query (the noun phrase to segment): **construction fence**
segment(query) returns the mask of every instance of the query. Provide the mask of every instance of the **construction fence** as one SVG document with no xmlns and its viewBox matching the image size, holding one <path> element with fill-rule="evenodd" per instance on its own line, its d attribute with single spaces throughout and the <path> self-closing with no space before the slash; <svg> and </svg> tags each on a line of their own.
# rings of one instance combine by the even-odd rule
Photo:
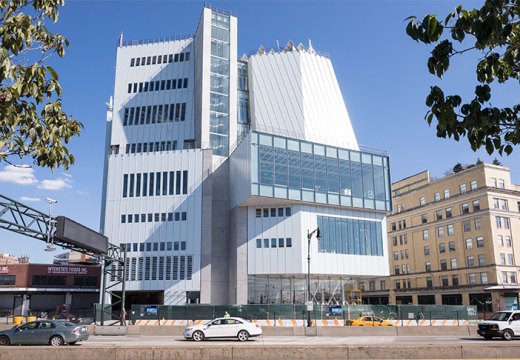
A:
<svg viewBox="0 0 520 360">
<path fill-rule="evenodd" d="M 305 324 L 307 317 L 307 307 L 303 305 L 187 305 L 176 306 L 155 305 L 131 305 L 130 318 L 133 324 L 162 324 L 183 324 L 189 322 L 198 322 L 202 320 L 209 320 L 224 316 L 225 312 L 233 316 L 268 324 Z M 403 325 L 413 323 L 420 323 L 432 325 L 444 321 L 451 321 L 450 324 L 457 325 L 467 324 L 471 320 L 477 320 L 477 306 L 419 305 L 337 305 L 332 306 L 326 305 L 314 305 L 310 315 L 315 324 L 333 324 L 333 326 L 348 324 L 350 320 L 363 316 L 373 316 L 385 320 L 389 320 L 396 325 Z"/>
</svg>

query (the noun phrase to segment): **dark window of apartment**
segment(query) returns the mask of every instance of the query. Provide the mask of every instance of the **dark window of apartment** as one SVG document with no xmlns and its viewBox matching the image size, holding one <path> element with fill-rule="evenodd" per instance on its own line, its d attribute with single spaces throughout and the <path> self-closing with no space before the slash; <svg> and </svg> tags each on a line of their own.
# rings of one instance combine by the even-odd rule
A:
<svg viewBox="0 0 520 360">
<path fill-rule="evenodd" d="M 286 238 L 286 247 L 292 247 L 292 238 Z"/>
</svg>

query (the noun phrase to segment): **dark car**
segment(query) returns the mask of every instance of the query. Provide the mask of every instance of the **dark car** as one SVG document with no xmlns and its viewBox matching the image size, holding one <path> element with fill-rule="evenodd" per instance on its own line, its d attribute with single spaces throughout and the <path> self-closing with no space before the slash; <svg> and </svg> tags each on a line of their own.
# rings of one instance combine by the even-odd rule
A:
<svg viewBox="0 0 520 360">
<path fill-rule="evenodd" d="M 66 344 L 73 345 L 80 341 L 84 341 L 88 339 L 89 335 L 86 327 L 69 322 L 60 320 L 40 320 L 17 326 L 9 330 L 0 331 L 0 345 L 6 345 L 15 344 L 19 345 L 28 344 L 48 344 L 54 346 L 60 346 Z"/>
<path fill-rule="evenodd" d="M 50 317 L 54 320 L 64 320 L 70 322 L 72 322 L 78 324 L 82 322 L 82 318 L 76 315 L 69 313 L 58 313 L 53 315 Z"/>
</svg>

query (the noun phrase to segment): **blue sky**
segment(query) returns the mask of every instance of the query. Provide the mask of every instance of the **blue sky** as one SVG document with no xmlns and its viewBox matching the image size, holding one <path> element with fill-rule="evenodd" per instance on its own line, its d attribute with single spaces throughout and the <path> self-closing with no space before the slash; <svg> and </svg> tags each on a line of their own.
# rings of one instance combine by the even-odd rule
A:
<svg viewBox="0 0 520 360">
<path fill-rule="evenodd" d="M 456 93 L 470 97 L 476 83 L 474 72 L 475 55 L 461 56 L 455 59 L 446 77 L 441 81 L 427 72 L 426 63 L 431 48 L 414 42 L 405 34 L 406 18 L 411 15 L 423 16 L 429 12 L 444 16 L 460 2 L 445 1 L 215 1 L 210 4 L 217 8 L 234 11 L 238 17 L 238 54 L 253 52 L 262 44 L 265 48 L 276 47 L 277 39 L 282 47 L 289 39 L 306 44 L 311 38 L 313 47 L 330 55 L 359 143 L 363 145 L 385 150 L 390 156 L 392 181 L 429 169 L 432 176 L 440 177 L 457 162 L 474 163 L 478 158 L 490 163 L 495 156 L 488 156 L 484 151 L 472 152 L 464 138 L 460 143 L 451 140 L 438 139 L 423 118 L 427 110 L 424 101 L 431 85 L 440 84 L 446 93 Z M 105 131 L 106 103 L 113 91 L 116 43 L 122 31 L 125 40 L 147 39 L 173 35 L 191 34 L 195 31 L 203 4 L 199 1 L 90 1 L 68 0 L 61 11 L 58 24 L 50 26 L 52 30 L 64 34 L 71 42 L 64 59 L 52 58 L 51 63 L 59 73 L 63 91 L 63 102 L 65 110 L 84 123 L 85 128 L 80 137 L 72 141 L 71 148 L 76 157 L 76 164 L 66 172 L 59 168 L 53 173 L 45 169 L 33 168 L 14 174 L 0 163 L 0 193 L 45 212 L 48 208 L 45 197 L 59 200 L 53 207 L 53 214 L 64 215 L 97 230 L 99 226 Z M 42 242 L 2 230 L 0 251 L 17 255 L 28 254 L 33 262 L 49 262 L 56 253 L 46 253 Z M 518 99 L 518 84 L 508 84 L 496 90 L 492 103 L 497 106 L 512 104 Z M 520 147 L 512 155 L 498 159 L 511 169 L 514 183 L 520 184 Z M 481 1 L 462 2 L 467 7 L 480 7 Z"/>
</svg>

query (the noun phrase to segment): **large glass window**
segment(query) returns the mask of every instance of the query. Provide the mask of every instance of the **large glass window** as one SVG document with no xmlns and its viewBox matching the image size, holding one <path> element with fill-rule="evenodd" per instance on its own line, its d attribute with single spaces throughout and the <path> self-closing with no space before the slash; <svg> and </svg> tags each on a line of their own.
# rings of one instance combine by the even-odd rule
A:
<svg viewBox="0 0 520 360">
<path fill-rule="evenodd" d="M 321 232 L 321 240 L 319 241 L 318 248 L 320 252 L 363 255 L 383 256 L 382 233 L 381 222 L 331 217 L 317 216 L 318 226 Z"/>
</svg>

